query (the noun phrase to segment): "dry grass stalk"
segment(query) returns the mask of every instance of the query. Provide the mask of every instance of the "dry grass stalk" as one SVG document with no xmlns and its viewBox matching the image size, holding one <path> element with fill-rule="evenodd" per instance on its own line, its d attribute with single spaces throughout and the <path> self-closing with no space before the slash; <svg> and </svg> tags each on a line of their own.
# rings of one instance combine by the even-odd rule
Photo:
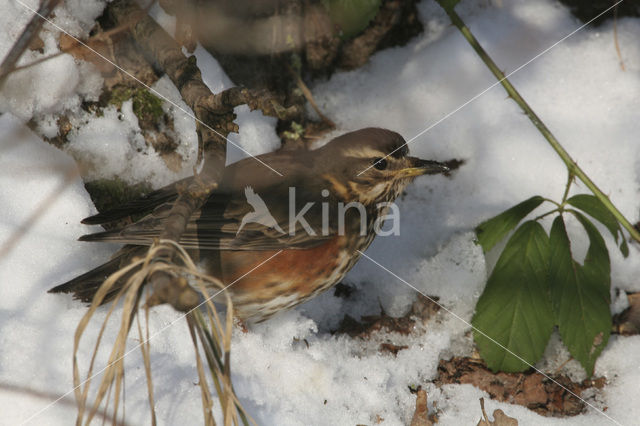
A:
<svg viewBox="0 0 640 426">
<path fill-rule="evenodd" d="M 212 406 L 213 404 L 202 362 L 198 348 L 198 345 L 195 332 L 195 326 L 193 323 L 193 318 L 190 313 L 187 318 L 190 334 L 195 350 L 197 370 L 198 371 L 199 381 L 201 391 L 202 407 L 205 421 L 204 422 L 206 426 L 215 426 L 215 422 L 212 411 Z"/>
<path fill-rule="evenodd" d="M 618 39 L 617 24 L 618 19 L 617 18 L 617 13 L 618 7 L 617 3 L 614 8 L 614 13 L 613 32 L 614 44 L 617 55 L 619 60 L 620 66 L 622 71 L 626 71 Z"/>
<path fill-rule="evenodd" d="M 227 308 L 225 320 L 222 321 L 213 302 L 213 296 L 206 299 L 204 305 L 206 317 L 199 311 L 190 311 L 187 316 L 202 346 L 209 369 L 223 413 L 224 425 L 238 425 L 241 420 L 243 425 L 256 424 L 245 411 L 237 398 L 231 382 L 230 360 L 233 319 L 232 302 L 227 292 L 223 292 L 224 286 L 213 295 L 224 294 Z M 204 280 L 198 278 L 197 283 L 203 295 L 207 291 Z M 206 379 L 200 381 L 201 387 L 208 387 L 202 392 L 210 393 Z M 196 352 L 197 363 L 201 356 Z M 194 344 L 196 351 L 198 346 Z M 210 277 L 205 277 L 210 281 Z"/>
<path fill-rule="evenodd" d="M 127 352 L 126 341 L 135 316 L 140 308 L 140 304 L 147 277 L 159 271 L 178 277 L 192 277 L 203 295 L 214 294 L 185 314 L 193 342 L 203 402 L 203 413 L 206 425 L 215 425 L 212 409 L 213 401 L 197 343 L 198 339 L 206 358 L 211 376 L 222 411 L 225 425 L 254 423 L 246 413 L 239 402 L 232 387 L 229 367 L 233 316 L 233 310 L 230 297 L 224 290 L 224 284 L 218 280 L 200 273 L 184 249 L 171 240 L 160 240 L 151 247 L 144 258 L 136 259 L 109 277 L 98 290 L 88 310 L 76 328 L 74 343 L 73 374 L 75 395 L 78 408 L 77 425 L 88 425 L 99 412 L 101 405 L 105 405 L 104 411 L 108 410 L 109 402 L 113 401 L 111 418 L 117 419 L 121 398 L 124 402 L 124 356 L 140 347 L 145 366 L 152 425 L 156 424 L 150 357 L 149 332 L 148 304 L 144 303 L 146 330 L 144 334 L 138 318 L 137 325 L 141 343 Z M 81 381 L 77 357 L 80 341 L 92 317 L 105 298 L 121 278 L 125 281 L 112 302 L 99 331 L 85 378 Z M 94 373 L 95 360 L 108 322 L 120 301 L 122 301 L 122 311 L 119 330 L 110 352 L 107 365 L 103 370 Z M 158 252 L 169 248 L 175 249 L 177 253 L 176 263 L 172 264 L 156 261 Z M 222 321 L 212 300 L 218 294 L 226 300 L 226 317 Z M 99 374 L 103 375 L 98 387 L 92 396 L 92 403 L 88 401 L 91 380 Z M 206 319 L 200 311 L 206 311 Z"/>
<path fill-rule="evenodd" d="M 145 334 L 144 338 L 140 324 L 139 316 L 136 316 L 139 336 L 141 343 L 140 347 L 144 363 L 146 379 L 147 379 L 147 389 L 149 400 L 151 415 L 152 425 L 155 426 L 157 422 L 155 411 L 154 397 L 152 380 L 150 362 L 150 346 L 149 342 L 150 340 L 148 323 L 149 325 L 149 308 L 145 305 L 144 309 L 145 317 L 145 324 L 147 325 L 145 328 Z"/>
</svg>

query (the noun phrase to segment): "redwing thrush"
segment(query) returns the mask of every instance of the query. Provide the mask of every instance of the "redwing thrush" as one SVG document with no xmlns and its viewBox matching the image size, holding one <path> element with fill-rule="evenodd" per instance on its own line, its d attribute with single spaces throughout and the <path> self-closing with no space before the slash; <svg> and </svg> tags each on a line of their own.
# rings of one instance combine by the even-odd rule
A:
<svg viewBox="0 0 640 426">
<path fill-rule="evenodd" d="M 226 167 L 220 184 L 201 209 L 192 216 L 180 242 L 200 264 L 205 272 L 227 284 L 236 280 L 279 251 L 283 251 L 228 288 L 239 318 L 260 321 L 279 311 L 300 304 L 338 283 L 359 258 L 358 250 L 365 251 L 375 236 L 377 226 L 386 213 L 387 207 L 417 175 L 447 172 L 447 167 L 439 163 L 408 156 L 408 148 L 402 136 L 392 131 L 376 128 L 366 128 L 337 137 L 321 148 L 311 151 L 281 151 L 260 155 L 259 159 L 280 172 L 282 176 L 248 158 Z M 66 283 L 53 288 L 50 292 L 73 292 L 78 299 L 89 302 L 106 277 L 128 262 L 134 256 L 143 255 L 146 249 L 162 232 L 172 202 L 177 198 L 180 181 L 113 210 L 87 218 L 82 223 L 103 224 L 134 214 L 148 214 L 140 220 L 122 228 L 81 236 L 81 241 L 106 241 L 126 244 L 110 261 Z"/>
</svg>

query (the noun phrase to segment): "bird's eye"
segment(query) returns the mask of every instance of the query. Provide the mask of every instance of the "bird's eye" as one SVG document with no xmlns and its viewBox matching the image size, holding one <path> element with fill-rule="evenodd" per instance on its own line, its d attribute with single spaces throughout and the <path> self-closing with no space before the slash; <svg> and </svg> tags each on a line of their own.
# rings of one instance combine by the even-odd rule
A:
<svg viewBox="0 0 640 426">
<path fill-rule="evenodd" d="M 375 158 L 373 161 L 373 165 L 376 169 L 381 170 L 382 170 L 386 169 L 387 165 L 387 160 L 383 158 Z"/>
</svg>

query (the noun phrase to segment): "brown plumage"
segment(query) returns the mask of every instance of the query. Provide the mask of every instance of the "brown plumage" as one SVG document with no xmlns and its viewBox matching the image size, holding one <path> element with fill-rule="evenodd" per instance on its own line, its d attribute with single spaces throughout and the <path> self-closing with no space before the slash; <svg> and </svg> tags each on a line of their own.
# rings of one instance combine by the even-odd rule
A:
<svg viewBox="0 0 640 426">
<path fill-rule="evenodd" d="M 201 209 L 192 217 L 180 242 L 207 273 L 226 284 L 239 280 L 228 288 L 239 318 L 260 321 L 283 309 L 287 309 L 305 301 L 339 282 L 359 258 L 358 250 L 365 250 L 375 237 L 374 226 L 379 216 L 386 211 L 377 205 L 382 202 L 392 202 L 417 175 L 446 172 L 447 167 L 439 163 L 408 156 L 408 149 L 403 138 L 395 132 L 377 128 L 368 128 L 344 134 L 315 151 L 280 151 L 259 156 L 262 161 L 280 172 L 281 176 L 249 157 L 226 168 L 220 185 Z M 162 231 L 169 211 L 186 179 L 112 210 L 87 218 L 82 223 L 103 224 L 135 214 L 147 214 L 140 220 L 122 228 L 81 236 L 81 241 L 106 241 L 126 244 L 107 263 L 49 291 L 70 292 L 83 301 L 90 301 L 106 277 L 127 263 L 134 256 L 141 255 Z M 343 209 L 349 203 L 359 203 L 367 219 L 361 223 L 358 207 Z M 247 276 L 237 279 L 279 251 L 283 251 Z M 304 221 L 291 222 L 291 218 L 302 212 Z"/>
</svg>

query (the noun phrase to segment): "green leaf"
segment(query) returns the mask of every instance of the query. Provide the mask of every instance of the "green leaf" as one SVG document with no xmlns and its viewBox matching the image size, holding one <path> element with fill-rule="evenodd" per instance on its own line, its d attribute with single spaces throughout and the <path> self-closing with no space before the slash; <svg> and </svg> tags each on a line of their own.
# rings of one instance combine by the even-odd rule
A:
<svg viewBox="0 0 640 426">
<path fill-rule="evenodd" d="M 489 251 L 496 244 L 505 237 L 507 233 L 511 231 L 520 221 L 544 201 L 543 197 L 535 196 L 524 201 L 496 216 L 478 225 L 475 230 L 479 242 L 482 246 L 485 253 Z"/>
<path fill-rule="evenodd" d="M 621 244 L 620 244 L 619 248 L 621 252 L 625 258 L 629 256 L 629 250 L 626 239 L 624 237 L 624 235 L 623 235 Z"/>
<path fill-rule="evenodd" d="M 582 224 L 589 236 L 590 244 L 583 267 L 572 258 L 570 242 L 562 216 L 558 216 L 554 221 L 550 235 L 550 292 L 554 314 L 562 339 L 572 356 L 579 361 L 589 376 L 593 374 L 595 362 L 608 341 L 612 324 L 609 306 L 610 302 L 610 270 L 608 254 L 604 240 L 593 224 L 584 216 L 578 212 L 572 212 Z"/>
<path fill-rule="evenodd" d="M 548 276 L 549 238 L 540 224 L 534 221 L 527 221 L 520 226 L 509 240 L 489 278 L 483 293 L 478 301 L 472 323 L 474 327 L 474 338 L 481 355 L 491 369 L 513 372 L 526 370 L 542 356 L 554 326 L 553 315 L 548 292 Z"/>
<path fill-rule="evenodd" d="M 616 242 L 618 241 L 618 234 L 619 228 L 617 220 L 614 216 L 596 196 L 588 194 L 578 194 L 568 199 L 566 202 L 571 205 L 583 211 L 599 221 L 609 229 Z"/>
<path fill-rule="evenodd" d="M 628 246 L 618 222 L 615 217 L 598 198 L 590 194 L 578 194 L 568 199 L 567 203 L 581 210 L 600 222 L 606 227 L 607 227 L 617 243 L 618 241 L 618 232 L 623 237 L 619 247 L 624 257 L 627 257 L 629 253 Z"/>
<path fill-rule="evenodd" d="M 607 293 L 607 303 L 609 303 L 610 295 L 608 291 L 610 286 L 610 261 L 606 245 L 602 236 L 592 222 L 583 215 L 575 210 L 571 212 L 579 220 L 589 236 L 590 245 L 585 258 L 583 266 L 586 272 L 602 278 L 604 283 L 606 283 Z"/>
</svg>

